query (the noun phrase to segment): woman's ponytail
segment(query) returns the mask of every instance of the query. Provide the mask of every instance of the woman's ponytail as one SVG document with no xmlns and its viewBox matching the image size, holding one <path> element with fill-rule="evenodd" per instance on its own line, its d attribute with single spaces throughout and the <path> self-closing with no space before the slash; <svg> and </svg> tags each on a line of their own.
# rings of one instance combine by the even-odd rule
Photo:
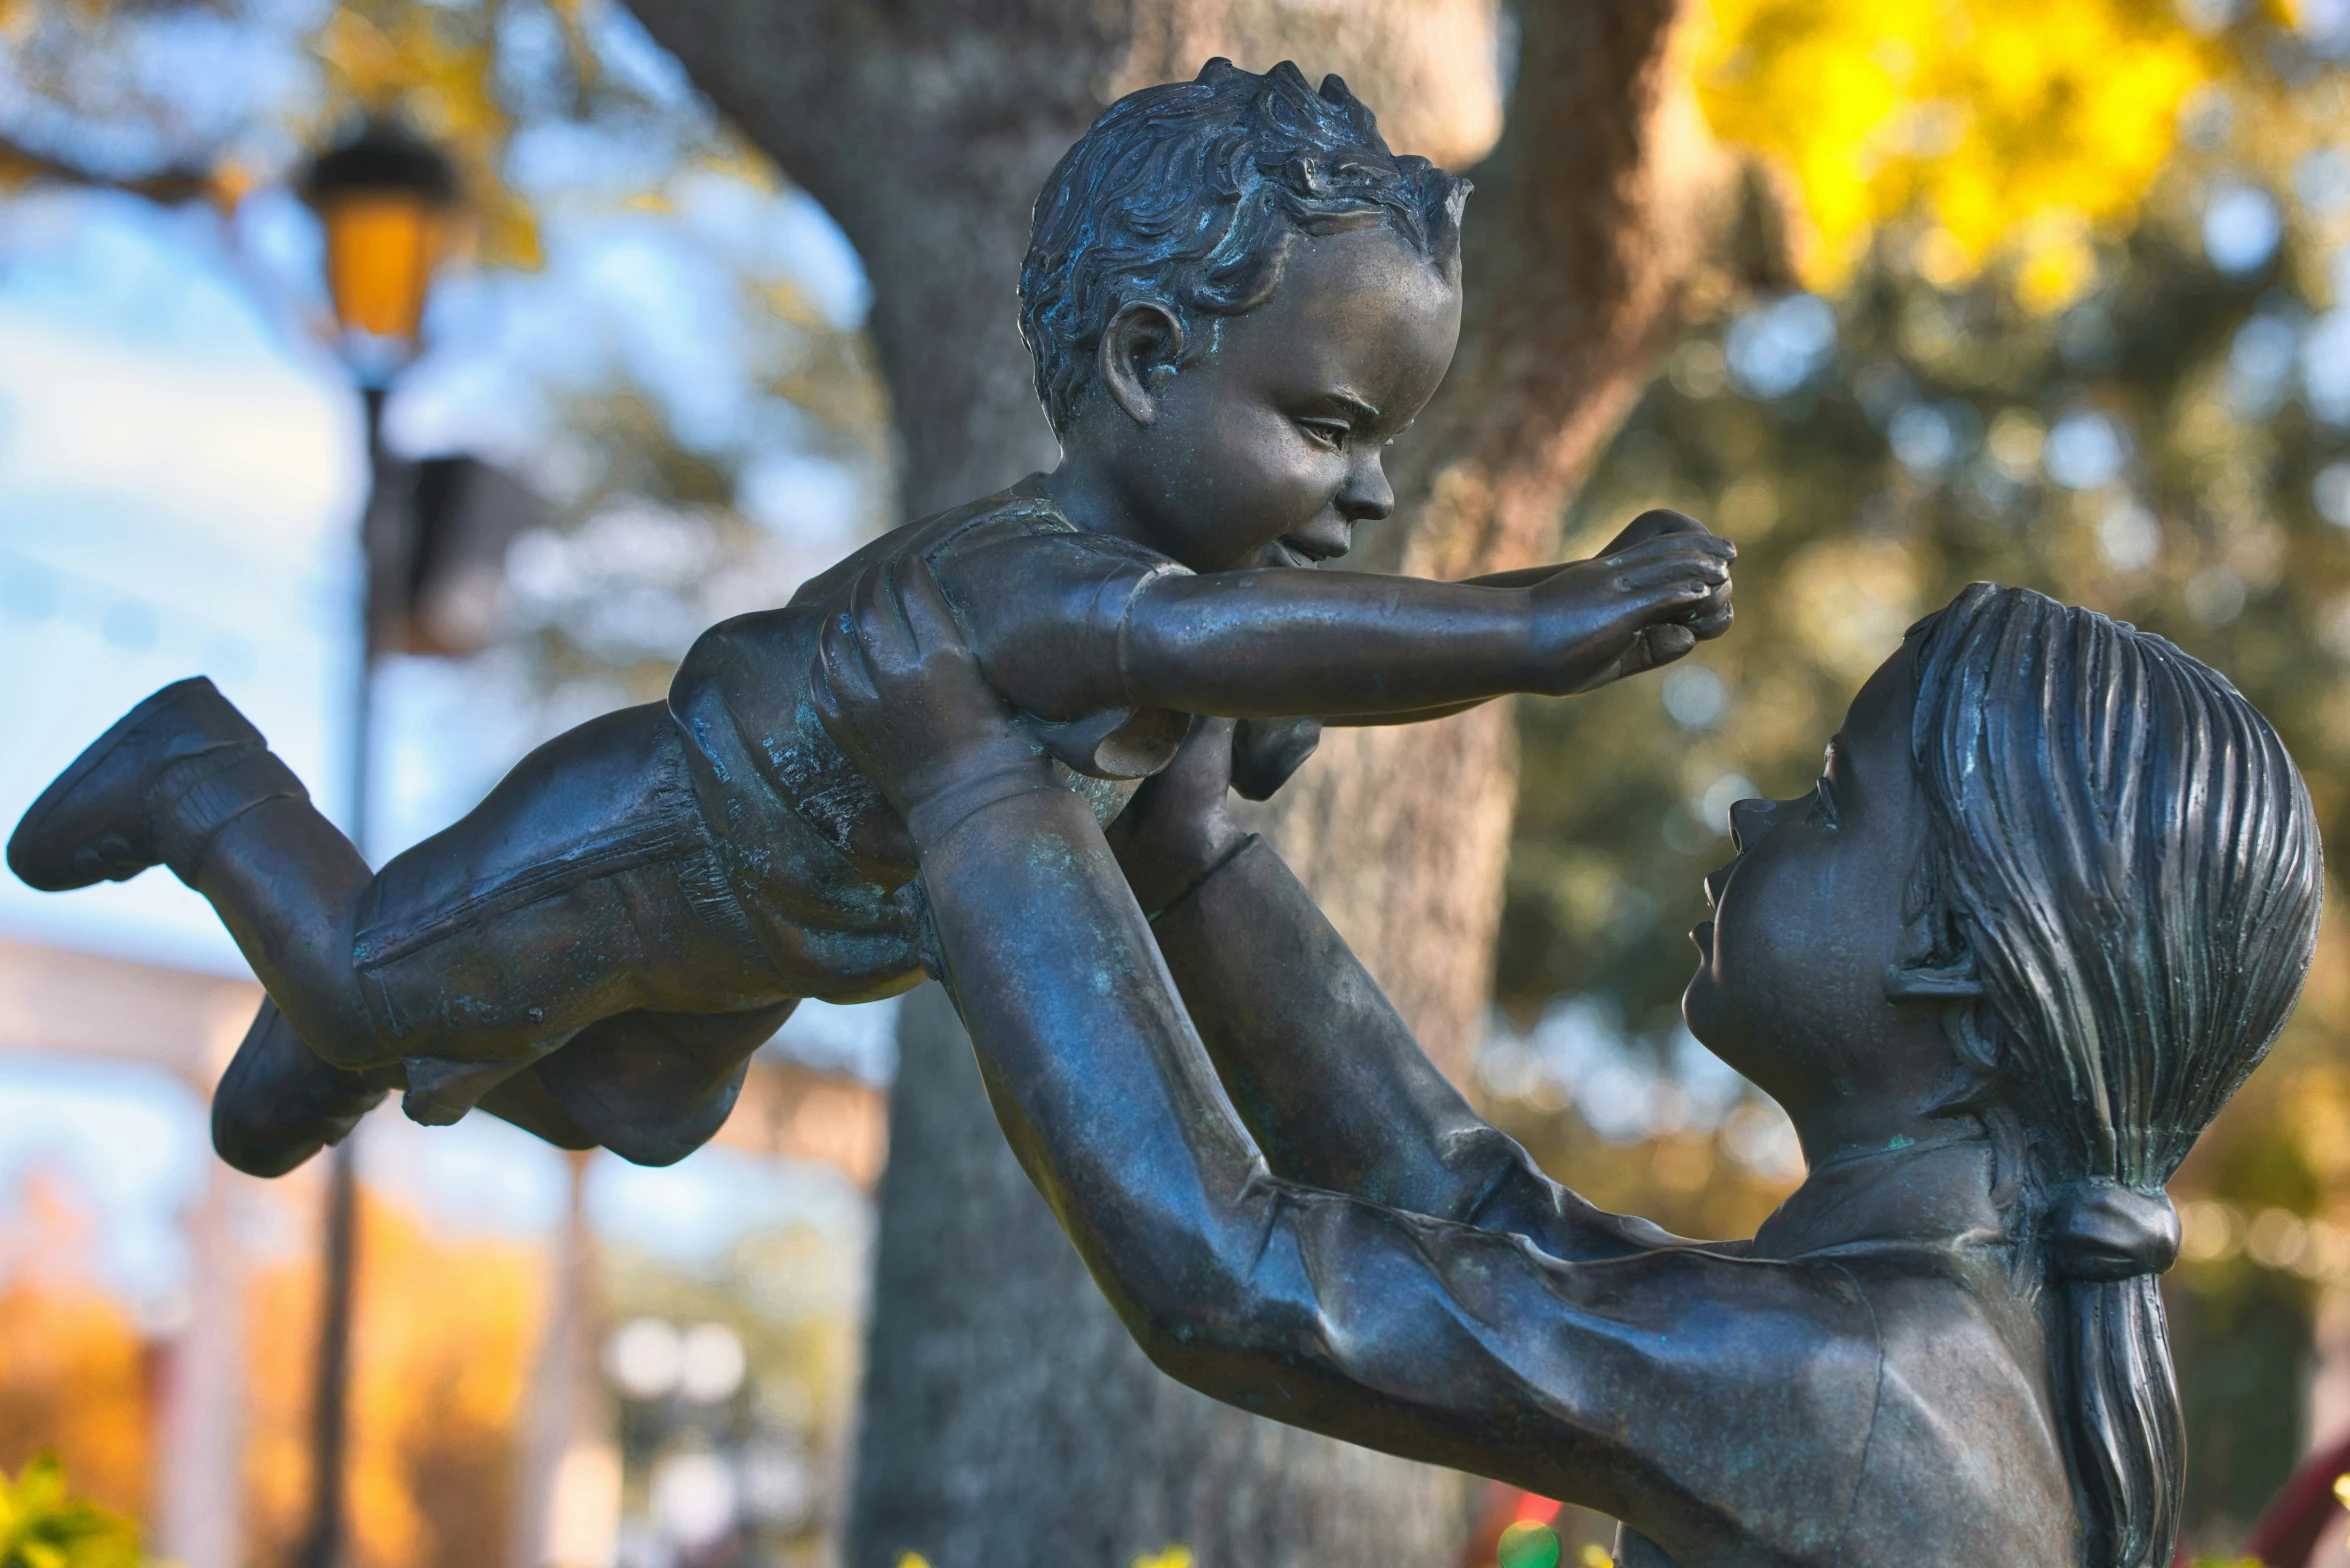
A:
<svg viewBox="0 0 2350 1568">
<path fill-rule="evenodd" d="M 2049 1282 L 2043 1297 L 2055 1396 L 2083 1517 L 2086 1568 L 2168 1568 L 2178 1531 L 2185 1444 L 2157 1276 L 2177 1256 L 2178 1219 L 2162 1189 L 2196 1138 L 2264 1054 L 2294 1005 L 2314 948 L 2322 874 L 2313 812 L 2300 777 L 2268 724 L 2223 678 L 2158 637 L 2030 592 L 1977 583 L 1919 629 L 1912 753 L 1930 808 L 1929 842 L 1916 885 L 1921 967 L 1974 976 L 1983 994 L 1957 1023 L 1993 1092 L 2026 1127 L 2033 1153 L 2014 1232 Z"/>
</svg>

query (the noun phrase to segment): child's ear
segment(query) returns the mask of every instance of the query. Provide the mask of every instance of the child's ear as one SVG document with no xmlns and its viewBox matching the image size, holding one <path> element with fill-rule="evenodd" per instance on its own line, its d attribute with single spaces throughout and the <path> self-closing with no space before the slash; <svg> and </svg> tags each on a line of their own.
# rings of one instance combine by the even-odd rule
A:
<svg viewBox="0 0 2350 1568">
<path fill-rule="evenodd" d="M 1155 302 L 1133 301 L 1121 307 L 1102 334 L 1098 351 L 1098 375 L 1106 394 L 1134 423 L 1147 428 L 1155 422 L 1157 401 L 1183 352 L 1184 329 L 1169 310 Z"/>
</svg>

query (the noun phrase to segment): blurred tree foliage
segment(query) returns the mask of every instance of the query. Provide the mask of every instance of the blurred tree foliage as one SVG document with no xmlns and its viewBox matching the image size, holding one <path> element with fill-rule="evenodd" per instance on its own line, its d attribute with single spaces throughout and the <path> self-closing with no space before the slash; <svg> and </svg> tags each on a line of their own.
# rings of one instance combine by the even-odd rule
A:
<svg viewBox="0 0 2350 1568">
<path fill-rule="evenodd" d="M 360 1294 L 354 1346 L 353 1432 L 349 1473 L 352 1568 L 383 1568 L 427 1562 L 458 1568 L 490 1568 L 504 1561 L 503 1534 L 512 1500 L 513 1436 L 545 1303 L 545 1259 L 534 1244 L 487 1236 L 440 1237 L 405 1206 L 363 1190 Z M 254 1281 L 248 1309 L 249 1425 L 245 1447 L 246 1517 L 255 1561 L 290 1561 L 305 1525 L 310 1461 L 307 1426 L 319 1295 L 316 1257 L 302 1257 L 262 1271 Z"/>
<path fill-rule="evenodd" d="M 1695 326 L 1628 422 L 1569 516 L 1569 554 L 1589 549 L 1644 506 L 1674 505 L 1740 543 L 1738 627 L 1663 679 L 1523 709 L 1524 774 L 1497 980 L 1500 1003 L 1530 1036 L 1505 1029 L 1504 1113 L 1578 1183 L 1660 1192 L 1672 1218 L 1704 1228 L 1765 1208 L 1783 1185 L 1677 1149 L 1703 1133 L 1672 1124 L 1613 1149 L 1588 1134 L 1603 1109 L 1576 1067 L 1565 1007 L 1600 1008 L 1673 1084 L 1677 997 L 1693 960 L 1675 935 L 1703 916 L 1699 876 L 1729 856 L 1724 811 L 1740 795 L 1802 793 L 1851 693 L 1913 620 L 1977 578 L 2027 585 L 2158 631 L 2228 674 L 2275 723 L 2305 772 L 2329 839 L 2350 833 L 2350 132 L 2342 40 L 2256 14 L 2198 33 L 2144 6 L 1918 6 L 1972 17 L 1974 44 L 2006 40 L 1967 65 L 1890 13 L 1838 23 L 1840 8 L 1789 3 L 1748 9 L 1764 45 L 1715 55 L 1712 108 L 1786 156 L 1822 239 L 1814 274 L 1835 291 L 1744 301 Z M 2169 1281 L 2192 1440 L 2190 1499 L 2199 1540 L 2224 1546 L 2283 1479 L 2297 1453 L 2319 1280 L 2339 1286 L 2346 1259 L 2312 1264 L 2295 1218 L 2350 1216 L 2350 1078 L 2342 933 L 2329 921 L 2306 1002 L 2270 1062 L 2197 1151 L 2178 1187 L 2283 1235 L 2258 1262 L 2236 1234 L 2201 1248 Z M 1984 81 L 1952 156 L 1929 166 L 1793 110 L 1800 91 L 1857 71 L 1883 100 L 1901 73 L 1950 83 L 1971 69 Z M 2010 97 L 2045 134 L 2028 150 L 1981 109 Z"/>
<path fill-rule="evenodd" d="M 0 1387 L 0 1470 L 31 1464 L 43 1455 L 55 1456 L 70 1470 L 76 1495 L 102 1508 L 135 1516 L 148 1500 L 149 1433 L 146 1401 L 151 1373 L 138 1326 L 82 1266 L 90 1239 L 87 1217 L 52 1179 L 36 1178 L 25 1185 L 22 1208 L 0 1243 Z"/>
<path fill-rule="evenodd" d="M 1804 270 L 1815 285 L 1840 283 L 1866 251 L 1878 226 L 1928 210 L 1942 225 L 1925 260 L 1948 277 L 1974 270 L 1998 252 L 2015 254 L 2018 291 L 2034 304 L 2064 303 L 2089 279 L 2092 228 L 2126 224 L 2170 153 L 2178 108 L 2189 92 L 2225 66 L 2226 49 L 2211 33 L 2227 8 L 2178 12 L 2138 0 L 1884 0 L 1864 7 L 1837 0 L 1712 0 L 1694 66 L 1700 98 L 1717 135 L 1770 156 L 1790 177 L 1812 235 Z"/>
</svg>

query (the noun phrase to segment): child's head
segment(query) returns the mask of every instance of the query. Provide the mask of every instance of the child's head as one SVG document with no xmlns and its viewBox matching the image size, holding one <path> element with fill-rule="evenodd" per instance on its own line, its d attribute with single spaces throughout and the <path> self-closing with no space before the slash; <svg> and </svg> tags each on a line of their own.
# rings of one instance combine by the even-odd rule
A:
<svg viewBox="0 0 2350 1568">
<path fill-rule="evenodd" d="M 2028 591 L 1976 584 L 1922 625 L 1853 702 L 1814 797 L 1737 808 L 1739 858 L 1708 880 L 1718 911 L 1685 1005 L 1698 1036 L 1762 1081 L 1798 1115 L 1842 1095 L 1978 1117 L 2011 1133 L 2002 1179 L 2018 1261 L 2043 1267 L 2053 1381 L 2084 1508 L 2090 1565 L 2167 1562 L 2177 1526 L 2178 1412 L 2155 1277 L 2176 1255 L 2178 1222 L 2161 1188 L 2285 1023 L 2314 950 L 2322 875 L 2313 807 L 2275 732 L 2224 678 L 2160 638 Z"/>
<path fill-rule="evenodd" d="M 1172 512 L 1147 519 L 1173 553 L 1202 568 L 1245 564 L 1284 536 L 1301 556 L 1339 554 L 1351 525 L 1389 507 L 1376 452 L 1418 412 L 1448 364 L 1458 325 L 1458 217 L 1469 186 L 1418 158 L 1391 155 L 1366 108 L 1333 76 L 1317 94 L 1288 62 L 1259 77 L 1216 59 L 1192 82 L 1143 89 L 1113 104 L 1059 164 L 1040 199 L 1021 281 L 1022 329 L 1034 358 L 1039 395 L 1066 450 L 1096 457 L 1149 513 L 1153 496 L 1216 497 L 1217 522 Z"/>
</svg>

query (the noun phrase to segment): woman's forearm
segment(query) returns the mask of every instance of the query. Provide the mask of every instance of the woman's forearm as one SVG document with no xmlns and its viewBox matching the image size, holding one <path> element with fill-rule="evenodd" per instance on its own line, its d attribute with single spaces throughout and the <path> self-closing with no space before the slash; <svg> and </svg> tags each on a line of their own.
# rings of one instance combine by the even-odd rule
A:
<svg viewBox="0 0 2350 1568">
<path fill-rule="evenodd" d="M 1469 1221 L 1480 1201 L 1524 1158 L 1514 1143 L 1482 1120 L 1429 1060 L 1379 988 L 1270 846 L 1253 838 L 1152 922 L 1158 944 L 1225 1088 L 1275 1175 L 1436 1217 Z"/>
<path fill-rule="evenodd" d="M 1466 704 L 1524 688 L 1536 678 L 1528 596 L 1521 588 L 1458 584 L 1358 573 L 1270 569 L 1160 578 L 1143 592 L 1130 610 L 1121 651 L 1128 691 L 1139 706 L 1235 717 L 1386 715 Z"/>
<path fill-rule="evenodd" d="M 1233 1259 L 1254 1248 L 1241 1217 L 1241 1193 L 1266 1171 L 1227 1105 L 1126 883 L 1080 796 L 1050 787 L 998 802 L 960 822 L 923 850 L 923 882 L 954 992 L 1007 1140 L 1129 1324 L 1182 1309 L 1152 1282 L 1230 1277 Z"/>
<path fill-rule="evenodd" d="M 1607 1213 L 1546 1177 L 1518 1143 L 1480 1117 L 1427 1056 L 1377 984 L 1271 847 L 1252 838 L 1152 921 L 1159 947 L 1226 1090 L 1274 1175 L 1432 1217 L 1527 1236 L 1559 1259 L 1605 1259 L 1671 1240 L 1643 1220 Z"/>
</svg>

